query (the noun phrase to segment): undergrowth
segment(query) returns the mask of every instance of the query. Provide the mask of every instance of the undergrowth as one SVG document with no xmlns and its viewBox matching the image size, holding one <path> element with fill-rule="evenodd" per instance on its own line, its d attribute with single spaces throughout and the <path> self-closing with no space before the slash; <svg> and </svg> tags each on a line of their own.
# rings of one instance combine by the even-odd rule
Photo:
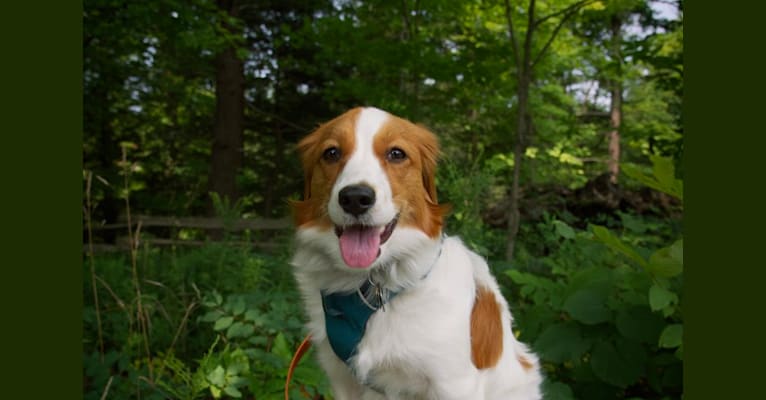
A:
<svg viewBox="0 0 766 400">
<path fill-rule="evenodd" d="M 245 248 L 213 243 L 197 249 L 176 249 L 140 248 L 138 277 L 142 286 L 143 305 L 149 330 L 150 359 L 144 355 L 140 330 L 134 317 L 137 303 L 132 286 L 130 260 L 126 255 L 100 255 L 94 259 L 101 300 L 101 317 L 105 351 L 103 355 L 99 352 L 95 305 L 88 300 L 90 277 L 86 274 L 86 304 L 83 309 L 85 381 L 85 399 L 99 399 L 108 388 L 108 398 L 182 399 L 240 397 L 247 393 L 259 399 L 277 398 L 281 393 L 292 351 L 303 338 L 301 299 L 294 287 L 286 254 L 264 255 Z M 309 354 L 296 372 L 294 388 L 313 394 L 328 394 L 326 382 Z"/>
<path fill-rule="evenodd" d="M 83 390 L 85 399 L 197 399 L 244 398 L 273 399 L 282 397 L 284 381 L 293 352 L 304 336 L 301 300 L 294 285 L 288 260 L 290 245 L 287 232 L 274 240 L 279 244 L 267 253 L 254 250 L 250 233 L 234 235 L 231 223 L 241 215 L 242 205 L 212 196 L 213 205 L 225 222 L 219 240 L 197 248 L 153 247 L 142 243 L 148 234 L 141 231 L 141 223 L 132 224 L 130 211 L 131 175 L 136 169 L 127 156 L 134 145 L 122 142 L 122 185 L 113 185 L 96 175 L 101 183 L 124 199 L 128 228 L 129 251 L 122 253 L 94 253 L 90 215 L 96 205 L 91 204 L 92 172 L 84 171 L 86 204 L 84 209 L 88 240 L 84 262 L 83 353 Z M 296 398 L 330 395 L 326 379 L 309 353 L 295 373 L 292 386 Z"/>
</svg>

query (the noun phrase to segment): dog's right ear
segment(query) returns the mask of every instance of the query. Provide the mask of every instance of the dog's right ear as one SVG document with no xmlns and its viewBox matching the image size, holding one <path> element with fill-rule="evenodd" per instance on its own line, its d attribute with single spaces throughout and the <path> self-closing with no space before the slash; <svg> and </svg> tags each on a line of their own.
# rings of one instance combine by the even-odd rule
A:
<svg viewBox="0 0 766 400">
<path fill-rule="evenodd" d="M 298 142 L 296 147 L 300 157 L 304 175 L 304 187 L 303 200 L 308 200 L 311 196 L 311 180 L 313 173 L 314 164 L 317 159 L 316 154 L 316 145 L 319 140 L 323 126 L 320 125 L 318 128 Z"/>
<path fill-rule="evenodd" d="M 298 142 L 296 149 L 299 155 L 302 165 L 304 180 L 303 200 L 294 200 L 289 202 L 292 209 L 294 221 L 296 226 L 301 226 L 311 221 L 314 217 L 314 207 L 312 199 L 311 187 L 315 164 L 318 160 L 317 149 L 317 144 L 320 139 L 323 127 L 321 124 L 318 128 Z"/>
</svg>

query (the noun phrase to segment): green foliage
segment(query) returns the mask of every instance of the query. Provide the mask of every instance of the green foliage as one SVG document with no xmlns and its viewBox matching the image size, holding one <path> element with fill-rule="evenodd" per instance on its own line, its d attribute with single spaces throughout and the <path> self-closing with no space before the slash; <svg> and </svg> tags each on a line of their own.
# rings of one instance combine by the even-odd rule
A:
<svg viewBox="0 0 766 400">
<path fill-rule="evenodd" d="M 681 326 L 678 308 L 679 284 L 642 268 L 634 258 L 643 259 L 637 252 L 611 233 L 607 240 L 587 231 L 562 228 L 561 220 L 550 228 L 560 233 L 558 252 L 539 261 L 552 268 L 545 274 L 524 272 L 519 269 L 510 269 L 505 273 L 512 281 L 510 298 L 520 299 L 521 303 L 515 308 L 515 315 L 522 339 L 531 342 L 543 361 L 549 380 L 557 384 L 551 398 L 559 398 L 563 385 L 571 388 L 573 398 L 597 398 L 593 388 L 601 385 L 605 398 L 612 398 L 618 393 L 641 393 L 643 397 L 681 392 L 681 381 L 661 378 L 680 366 L 681 358 L 667 359 L 667 351 L 681 345 L 676 326 Z M 593 242 L 614 252 L 596 257 L 592 256 Z"/>
<path fill-rule="evenodd" d="M 139 259 L 142 272 L 142 289 L 147 317 L 151 322 L 150 348 L 151 360 L 145 356 L 137 327 L 131 317 L 132 298 L 135 294 L 130 283 L 128 258 L 121 256 L 102 256 L 95 259 L 102 290 L 113 296 L 101 300 L 102 323 L 108 349 L 102 361 L 94 341 L 96 327 L 90 286 L 86 283 L 84 317 L 86 341 L 83 345 L 86 383 L 85 391 L 87 399 L 98 399 L 111 378 L 109 398 L 195 399 L 206 398 L 276 398 L 282 392 L 288 365 L 294 350 L 303 338 L 302 309 L 285 256 L 268 256 L 222 243 L 188 251 L 161 251 L 157 249 L 142 249 Z M 293 388 L 315 394 L 329 394 L 329 385 L 310 352 L 295 372 Z"/>
<path fill-rule="evenodd" d="M 478 166 L 479 156 L 476 161 L 469 165 L 460 165 L 456 162 L 448 160 L 441 164 L 437 181 L 440 202 L 447 204 L 452 208 L 445 221 L 445 231 L 450 234 L 460 236 L 469 247 L 480 254 L 487 256 L 492 254 L 492 250 L 501 248 L 502 235 L 498 235 L 498 232 L 488 229 L 481 217 L 481 212 L 486 206 L 489 193 L 492 183 L 492 179 L 490 174 Z"/>
<path fill-rule="evenodd" d="M 666 396 L 680 396 L 682 385 L 679 373 L 682 361 L 681 283 L 683 266 L 683 240 L 674 238 L 675 233 L 645 219 L 622 213 L 622 234 L 615 233 L 615 229 L 592 224 L 588 230 L 579 230 L 560 220 L 549 220 L 539 225 L 542 240 L 556 251 L 547 256 L 525 260 L 504 273 L 511 281 L 508 298 L 521 300 L 515 308 L 515 315 L 522 339 L 531 343 L 540 356 L 547 373 L 546 398 L 652 398 Z M 655 168 L 653 177 L 645 177 L 663 188 L 679 187 L 680 182 L 662 177 L 667 169 Z M 661 240 L 642 238 L 659 234 Z M 666 165 L 661 159 L 657 164 Z"/>
<path fill-rule="evenodd" d="M 222 218 L 225 231 L 230 232 L 233 228 L 233 224 L 244 214 L 244 205 L 242 199 L 238 199 L 232 203 L 231 199 L 227 197 L 221 197 L 217 192 L 209 192 L 209 193 L 216 215 Z"/>
<path fill-rule="evenodd" d="M 257 398 L 272 398 L 282 393 L 288 367 L 295 348 L 302 338 L 301 306 L 295 299 L 298 294 L 291 292 L 273 292 L 242 295 L 233 294 L 225 298 L 213 291 L 203 302 L 206 312 L 199 317 L 199 322 L 212 324 L 212 329 L 218 332 L 228 345 L 236 347 L 253 368 L 241 374 L 242 379 L 247 379 L 249 391 Z M 313 394 L 330 392 L 325 379 L 309 353 L 295 374 L 295 389 L 302 385 L 306 391 Z"/>
<path fill-rule="evenodd" d="M 629 177 L 636 180 L 645 185 L 659 191 L 663 192 L 679 199 L 683 201 L 683 182 L 675 177 L 675 168 L 671 159 L 658 156 L 652 156 L 651 159 L 653 165 L 651 175 L 645 174 L 639 167 L 629 164 L 623 164 L 622 169 L 623 173 Z"/>
</svg>

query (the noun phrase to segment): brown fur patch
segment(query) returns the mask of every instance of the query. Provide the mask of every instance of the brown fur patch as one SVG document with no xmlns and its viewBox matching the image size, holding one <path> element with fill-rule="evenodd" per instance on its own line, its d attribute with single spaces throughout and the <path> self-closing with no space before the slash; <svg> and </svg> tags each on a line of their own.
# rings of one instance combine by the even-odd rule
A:
<svg viewBox="0 0 766 400">
<path fill-rule="evenodd" d="M 524 369 L 528 371 L 532 369 L 533 368 L 533 364 L 525 357 L 523 355 L 519 355 L 518 357 L 517 355 L 517 359 L 523 368 Z"/>
<path fill-rule="evenodd" d="M 299 226 L 313 225 L 329 229 L 332 225 L 327 214 L 327 204 L 335 181 L 353 152 L 355 144 L 355 138 L 354 125 L 361 108 L 355 108 L 322 125 L 299 142 L 297 147 L 300 154 L 304 172 L 304 191 L 303 200 L 292 202 L 295 224 Z M 338 162 L 328 163 L 322 160 L 322 155 L 329 147 L 337 147 L 341 152 L 341 158 Z"/>
<path fill-rule="evenodd" d="M 447 210 L 446 206 L 438 204 L 435 183 L 436 164 L 439 152 L 438 141 L 435 135 L 426 129 L 401 118 L 392 115 L 376 135 L 373 144 L 374 151 L 389 179 L 393 195 L 393 199 L 399 209 L 399 224 L 403 226 L 414 226 L 434 238 L 440 234 L 443 222 L 443 216 Z M 408 155 L 404 161 L 396 163 L 389 162 L 386 158 L 386 153 L 394 146 L 402 150 Z"/>
<path fill-rule="evenodd" d="M 493 292 L 487 288 L 483 287 L 479 287 L 477 291 L 476 297 L 471 316 L 471 334 L 472 360 L 475 366 L 479 369 L 491 368 L 497 364 L 503 351 L 503 331 L 500 306 L 496 300 Z"/>
</svg>

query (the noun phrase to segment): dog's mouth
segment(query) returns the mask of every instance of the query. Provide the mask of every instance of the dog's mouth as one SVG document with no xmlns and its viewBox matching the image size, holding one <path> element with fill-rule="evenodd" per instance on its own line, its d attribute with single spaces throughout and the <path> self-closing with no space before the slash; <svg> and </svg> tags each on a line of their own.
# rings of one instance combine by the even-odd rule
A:
<svg viewBox="0 0 766 400">
<path fill-rule="evenodd" d="M 341 254 L 344 261 L 350 268 L 367 268 L 375 261 L 380 254 L 380 246 L 386 242 L 392 234 L 398 221 L 398 214 L 394 219 L 384 226 L 353 225 L 344 227 L 338 226 L 335 227 L 335 232 L 339 239 Z"/>
</svg>

